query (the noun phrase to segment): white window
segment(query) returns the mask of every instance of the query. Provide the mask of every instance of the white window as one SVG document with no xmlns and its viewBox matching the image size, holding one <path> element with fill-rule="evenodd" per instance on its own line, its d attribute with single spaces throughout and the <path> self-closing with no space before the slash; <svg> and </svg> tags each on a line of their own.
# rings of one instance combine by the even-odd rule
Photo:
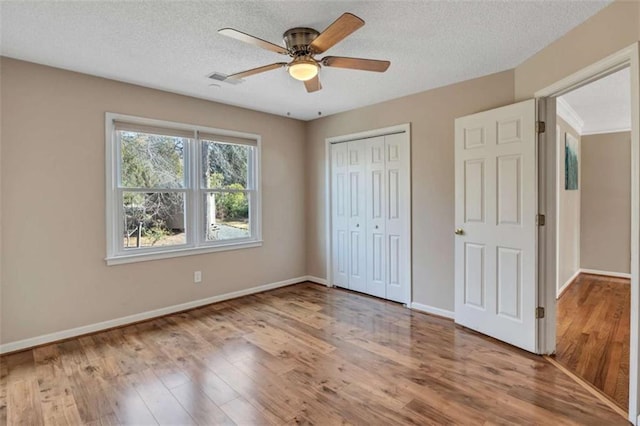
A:
<svg viewBox="0 0 640 426">
<path fill-rule="evenodd" d="M 107 264 L 114 264 L 257 246 L 261 245 L 259 173 L 259 136 L 196 126 L 106 113 L 107 249 Z"/>
</svg>

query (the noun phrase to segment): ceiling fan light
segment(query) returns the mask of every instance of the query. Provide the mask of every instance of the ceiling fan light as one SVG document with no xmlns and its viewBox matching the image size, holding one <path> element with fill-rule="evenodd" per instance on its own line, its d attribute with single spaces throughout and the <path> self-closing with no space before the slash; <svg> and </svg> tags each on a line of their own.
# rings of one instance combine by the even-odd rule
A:
<svg viewBox="0 0 640 426">
<path fill-rule="evenodd" d="M 307 81 L 313 79 L 318 74 L 319 68 L 318 64 L 312 60 L 303 60 L 297 61 L 288 66 L 288 71 L 291 77 L 300 81 Z"/>
</svg>

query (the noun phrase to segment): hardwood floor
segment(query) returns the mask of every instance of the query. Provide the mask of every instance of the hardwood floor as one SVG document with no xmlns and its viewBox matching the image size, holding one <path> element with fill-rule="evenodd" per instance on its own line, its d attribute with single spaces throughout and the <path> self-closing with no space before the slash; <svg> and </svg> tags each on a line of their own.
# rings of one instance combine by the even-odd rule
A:
<svg viewBox="0 0 640 426">
<path fill-rule="evenodd" d="M 560 298 L 557 304 L 557 337 L 556 360 L 570 370 L 602 391 L 626 411 L 628 407 L 630 320 L 630 285 L 627 279 L 580 274 Z"/>
<path fill-rule="evenodd" d="M 545 360 L 454 325 L 453 322 L 409 310 L 400 305 L 336 289 L 305 283 L 209 306 L 155 320 L 42 347 L 1 358 L 0 424 L 131 424 L 142 425 L 153 424 L 401 424 L 627 424 L 624 420 Z"/>
</svg>

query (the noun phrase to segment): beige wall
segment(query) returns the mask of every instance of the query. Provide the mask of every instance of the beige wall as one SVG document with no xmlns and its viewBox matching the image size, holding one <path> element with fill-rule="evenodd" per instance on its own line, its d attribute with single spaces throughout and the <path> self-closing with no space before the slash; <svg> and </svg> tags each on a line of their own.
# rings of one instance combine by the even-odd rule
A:
<svg viewBox="0 0 640 426">
<path fill-rule="evenodd" d="M 623 273 L 630 273 L 631 199 L 631 132 L 619 132 L 606 134 L 583 136 L 581 142 L 581 159 L 582 165 L 581 188 L 581 268 Z"/>
<path fill-rule="evenodd" d="M 1 255 L 0 274 L 1 342 L 9 342 L 307 274 L 325 278 L 324 138 L 408 122 L 412 125 L 413 275 L 414 301 L 443 309 L 453 310 L 453 150 L 453 119 L 531 97 L 537 91 L 640 39 L 640 1 L 618 1 L 512 70 L 305 123 L 192 98 L 7 59 L 1 61 L 0 203 Z M 104 111 L 151 117 L 261 134 L 263 138 L 264 247 L 252 249 L 109 267 L 105 266 L 104 193 Z M 204 281 L 200 286 L 192 283 L 193 270 L 203 270 Z"/>
<path fill-rule="evenodd" d="M 531 57 L 515 68 L 515 92 L 516 100 L 523 100 L 533 97 L 535 92 L 548 86 L 640 40 L 640 1 L 622 1 L 618 0 L 574 29 L 558 40 Z"/>
<path fill-rule="evenodd" d="M 19 61 L 3 58 L 1 79 L 2 137 L 1 171 L 3 268 L 1 278 L 1 342 L 5 343 L 265 284 L 305 275 L 304 184 L 304 123 L 294 120 Z M 105 115 L 106 111 L 261 134 L 263 139 L 262 164 L 264 247 L 107 267 L 105 263 Z M 203 283 L 193 284 L 193 270 L 203 271 Z"/>
<path fill-rule="evenodd" d="M 310 275 L 326 278 L 325 199 L 325 138 L 411 122 L 412 212 L 412 225 L 413 301 L 442 309 L 453 310 L 454 300 L 454 118 L 512 103 L 513 99 L 513 72 L 507 71 L 359 109 L 309 122 L 307 129 L 307 157 L 306 162 L 307 184 L 307 270 Z"/>
<path fill-rule="evenodd" d="M 2 210 L 3 212 L 2 203 L 2 150 L 3 152 L 2 143 L 2 139 L 3 139 L 1 130 L 3 127 L 3 108 L 1 100 L 3 92 L 2 89 L 2 72 L 3 74 L 2 63 L 0 59 L 0 323 L 2 320 L 2 283 L 3 261 L 3 244 L 2 221 Z M 2 335 L 1 324 L 0 327 L 0 343 Z"/>
<path fill-rule="evenodd" d="M 558 244 L 557 287 L 559 291 L 580 268 L 580 205 L 581 193 L 580 170 L 581 166 L 580 155 L 580 136 L 563 118 L 557 117 L 558 137 L 558 183 Z M 578 141 L 578 147 L 579 181 L 578 190 L 566 190 L 564 185 L 565 169 L 565 138 L 567 133 L 573 135 Z"/>
</svg>

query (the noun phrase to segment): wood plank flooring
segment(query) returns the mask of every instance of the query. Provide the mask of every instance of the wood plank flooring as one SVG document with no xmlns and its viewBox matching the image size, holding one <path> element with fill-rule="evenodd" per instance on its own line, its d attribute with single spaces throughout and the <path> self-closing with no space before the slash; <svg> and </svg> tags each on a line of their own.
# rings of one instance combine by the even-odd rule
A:
<svg viewBox="0 0 640 426">
<path fill-rule="evenodd" d="M 626 411 L 628 407 L 630 320 L 630 283 L 627 279 L 580 274 L 560 298 L 557 304 L 557 337 L 556 360 L 570 370 L 602 391 Z"/>
<path fill-rule="evenodd" d="M 412 311 L 397 304 L 318 285 L 303 283 L 146 322 L 1 357 L 0 424 L 79 424 L 100 425 L 123 424 L 236 424 L 240 425 L 339 424 L 504 424 L 605 425 L 626 424 L 624 420 L 545 360 L 459 327 L 450 321 Z"/>
</svg>

